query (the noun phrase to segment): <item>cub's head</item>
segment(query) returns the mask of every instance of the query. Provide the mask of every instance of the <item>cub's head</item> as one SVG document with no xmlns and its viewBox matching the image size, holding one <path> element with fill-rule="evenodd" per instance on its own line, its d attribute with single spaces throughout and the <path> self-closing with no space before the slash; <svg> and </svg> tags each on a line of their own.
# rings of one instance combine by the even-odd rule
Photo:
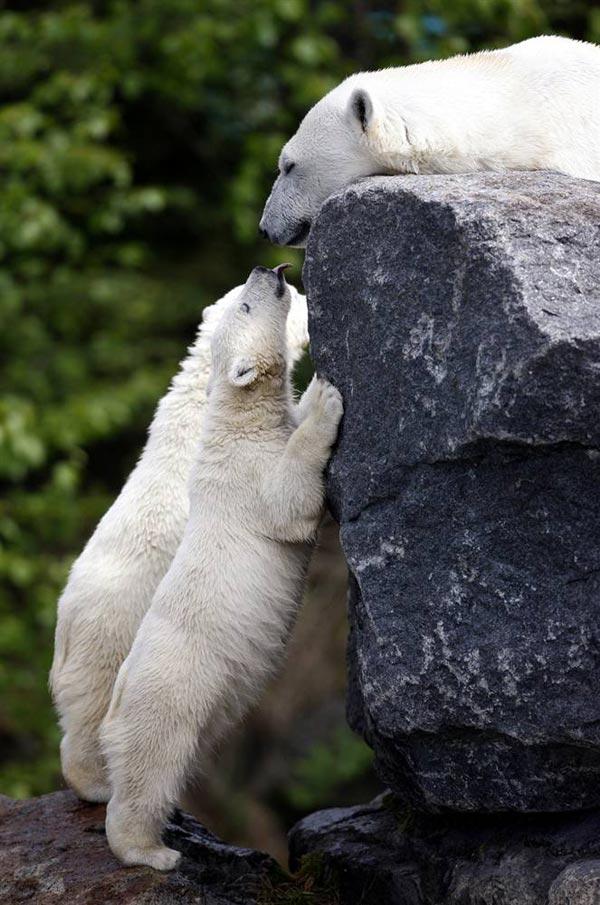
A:
<svg viewBox="0 0 600 905">
<path fill-rule="evenodd" d="M 372 93 L 364 86 L 365 74 L 351 77 L 328 94 L 309 111 L 295 134 L 282 149 L 279 160 L 279 172 L 265 206 L 259 227 L 263 236 L 275 244 L 304 247 L 312 224 L 325 200 L 359 178 L 389 172 L 377 151 L 383 123 L 382 112 Z"/>
<path fill-rule="evenodd" d="M 219 385 L 229 389 L 246 390 L 281 386 L 287 375 L 292 358 L 287 339 L 287 322 L 292 300 L 290 289 L 285 280 L 284 271 L 289 265 L 283 264 L 271 269 L 260 266 L 254 268 L 243 286 L 228 300 L 228 304 L 215 328 L 212 340 L 212 366 L 210 384 L 211 391 Z"/>
<path fill-rule="evenodd" d="M 291 296 L 290 308 L 287 319 L 287 334 L 288 350 L 291 364 L 295 364 L 302 356 L 307 349 L 309 341 L 308 330 L 308 315 L 306 297 L 300 293 L 293 285 L 286 284 Z M 211 339 L 226 312 L 233 309 L 236 302 L 241 302 L 242 295 L 246 288 L 246 283 L 233 288 L 215 303 L 204 309 L 201 328 L 202 335 Z"/>
</svg>

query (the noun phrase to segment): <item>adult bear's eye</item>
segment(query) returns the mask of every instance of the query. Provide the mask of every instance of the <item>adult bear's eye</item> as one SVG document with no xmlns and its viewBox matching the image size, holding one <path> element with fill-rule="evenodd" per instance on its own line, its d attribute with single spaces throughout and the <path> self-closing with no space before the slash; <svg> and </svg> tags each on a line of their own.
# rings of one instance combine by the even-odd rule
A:
<svg viewBox="0 0 600 905">
<path fill-rule="evenodd" d="M 295 162 L 289 162 L 285 165 L 284 170 L 284 174 L 287 175 L 293 170 L 295 166 Z"/>
<path fill-rule="evenodd" d="M 245 312 L 245 313 L 249 313 L 250 311 L 250 306 L 245 302 L 241 304 L 241 310 Z"/>
</svg>

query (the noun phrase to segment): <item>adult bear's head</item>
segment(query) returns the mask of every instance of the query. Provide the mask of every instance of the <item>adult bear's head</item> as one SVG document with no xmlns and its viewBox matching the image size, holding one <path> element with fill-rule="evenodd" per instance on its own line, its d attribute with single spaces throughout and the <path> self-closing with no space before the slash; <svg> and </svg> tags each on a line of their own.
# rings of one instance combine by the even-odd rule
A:
<svg viewBox="0 0 600 905">
<path fill-rule="evenodd" d="M 371 78 L 376 73 L 361 73 L 350 77 L 328 94 L 307 113 L 296 133 L 282 149 L 279 160 L 279 172 L 265 206 L 259 227 L 262 234 L 275 244 L 304 247 L 312 224 L 322 205 L 328 197 L 361 177 L 397 172 L 399 168 L 389 157 L 390 138 L 396 154 L 407 151 L 406 129 L 402 122 L 391 122 L 370 86 Z"/>
</svg>

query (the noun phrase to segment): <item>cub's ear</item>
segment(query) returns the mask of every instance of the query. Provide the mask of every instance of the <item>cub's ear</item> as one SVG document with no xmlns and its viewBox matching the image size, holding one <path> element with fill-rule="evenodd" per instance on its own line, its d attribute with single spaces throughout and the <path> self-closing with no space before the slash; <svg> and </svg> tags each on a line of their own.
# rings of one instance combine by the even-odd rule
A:
<svg viewBox="0 0 600 905">
<path fill-rule="evenodd" d="M 228 377 L 231 384 L 237 387 L 244 387 L 249 386 L 257 380 L 259 375 L 256 362 L 247 357 L 240 357 L 234 361 L 229 371 Z"/>
<path fill-rule="evenodd" d="M 371 96 L 369 92 L 362 88 L 355 88 L 352 92 L 349 98 L 347 112 L 351 119 L 363 133 L 366 133 L 372 124 L 374 116 L 374 104 Z"/>
</svg>

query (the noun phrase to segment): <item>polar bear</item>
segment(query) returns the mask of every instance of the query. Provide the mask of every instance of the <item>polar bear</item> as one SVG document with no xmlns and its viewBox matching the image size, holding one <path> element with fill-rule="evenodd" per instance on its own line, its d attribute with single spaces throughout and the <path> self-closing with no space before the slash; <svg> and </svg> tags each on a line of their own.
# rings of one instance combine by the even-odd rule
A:
<svg viewBox="0 0 600 905">
<path fill-rule="evenodd" d="M 157 587 L 168 568 L 183 535 L 189 508 L 187 484 L 206 407 L 206 391 L 210 367 L 210 341 L 222 314 L 240 295 L 244 286 L 238 286 L 205 312 L 194 344 L 157 409 L 143 454 L 115 502 L 104 516 L 72 569 L 58 606 L 54 661 L 49 680 L 64 735 L 61 744 L 62 771 L 68 784 L 83 800 L 108 801 L 110 791 L 99 743 L 98 730 L 109 704 L 116 675 L 132 644 L 136 632 Z M 306 300 L 291 286 L 292 300 L 288 324 L 289 345 L 294 362 L 299 358 L 308 341 Z"/>
<path fill-rule="evenodd" d="M 197 457 L 190 480 L 190 516 L 181 545 L 143 620 L 131 650 L 119 672 L 102 732 L 113 792 L 107 810 L 106 829 L 110 848 L 126 864 L 145 864 L 164 870 L 174 867 L 180 855 L 161 844 L 161 831 L 168 813 L 198 764 L 205 765 L 209 749 L 218 742 L 228 725 L 242 717 L 280 660 L 301 599 L 306 568 L 324 506 L 324 472 L 343 412 L 339 392 L 323 380 L 314 379 L 296 408 L 291 398 L 285 321 L 291 298 L 280 267 L 272 272 L 260 267 L 252 270 L 241 296 L 233 302 L 215 331 L 209 401 Z"/>
<path fill-rule="evenodd" d="M 279 160 L 279 173 L 265 207 L 259 228 L 263 235 L 276 244 L 304 247 L 312 223 L 326 198 L 359 178 L 373 175 L 414 173 L 435 174 L 495 170 L 551 170 L 591 180 L 600 180 L 600 46 L 558 37 L 543 35 L 503 49 L 350 76 L 318 102 L 307 114 L 295 134 L 283 148 Z"/>
</svg>

